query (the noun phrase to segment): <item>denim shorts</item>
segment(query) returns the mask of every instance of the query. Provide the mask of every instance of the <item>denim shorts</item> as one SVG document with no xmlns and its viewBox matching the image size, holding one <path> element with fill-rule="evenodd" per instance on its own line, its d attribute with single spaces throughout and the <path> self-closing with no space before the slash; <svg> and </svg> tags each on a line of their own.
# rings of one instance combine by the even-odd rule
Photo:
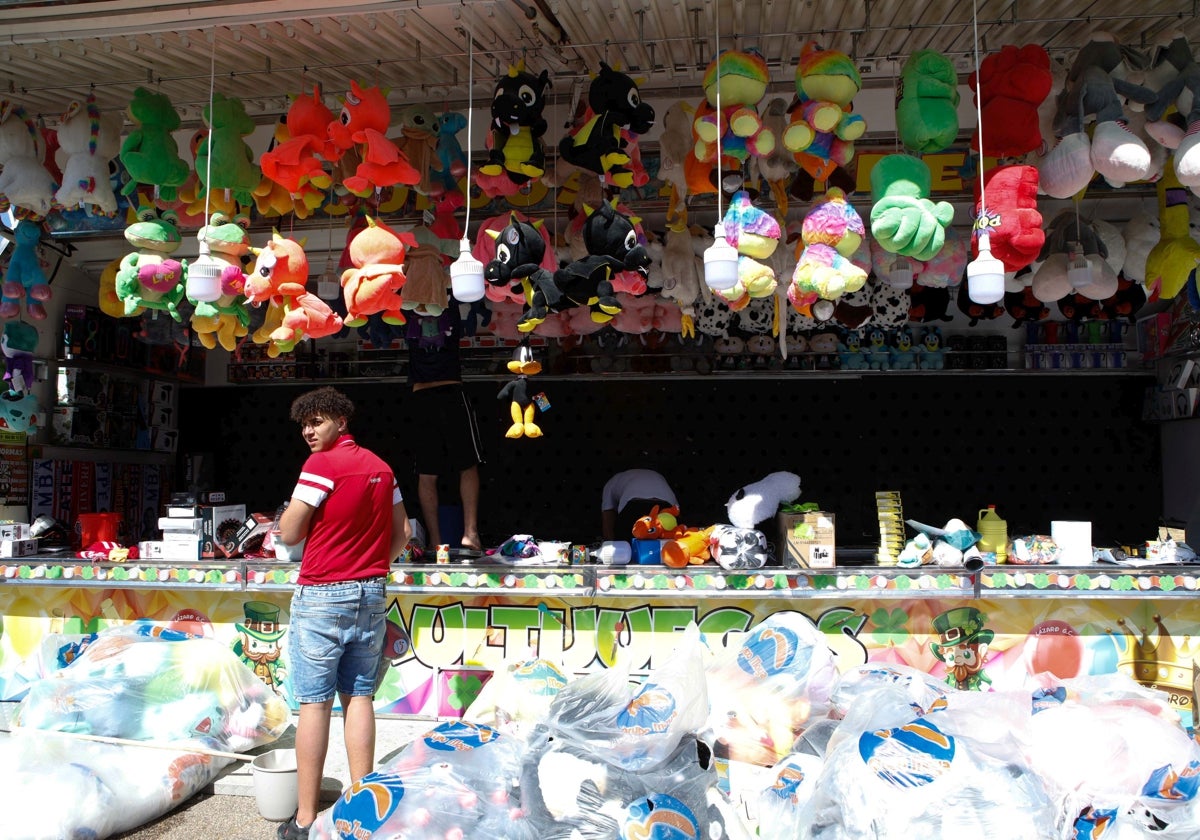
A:
<svg viewBox="0 0 1200 840">
<path fill-rule="evenodd" d="M 385 577 L 316 586 L 297 586 L 291 601 L 289 630 L 291 651 L 290 662 L 293 694 L 298 703 L 322 703 L 332 698 L 335 693 L 351 696 L 370 696 L 374 694 L 383 662 L 383 651 L 386 632 Z"/>
</svg>

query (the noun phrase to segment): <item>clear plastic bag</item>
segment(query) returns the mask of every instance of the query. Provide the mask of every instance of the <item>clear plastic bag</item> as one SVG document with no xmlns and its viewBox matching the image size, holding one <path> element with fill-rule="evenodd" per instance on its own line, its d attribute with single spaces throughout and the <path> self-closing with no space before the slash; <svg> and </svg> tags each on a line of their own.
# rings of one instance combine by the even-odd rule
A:
<svg viewBox="0 0 1200 840">
<path fill-rule="evenodd" d="M 535 726 L 545 720 L 554 699 L 567 684 L 568 678 L 555 664 L 543 659 L 528 659 L 505 664 L 494 671 L 492 679 L 486 683 L 463 717 L 474 722 L 493 726 L 505 734 L 524 739 Z"/>
<path fill-rule="evenodd" d="M 713 738 L 725 742 L 730 759 L 769 766 L 791 752 L 793 743 L 810 721 L 825 717 L 830 707 L 830 694 L 838 676 L 832 655 L 821 632 L 803 614 L 787 611 L 773 613 L 745 634 L 740 644 L 714 654 L 705 669 L 708 679 L 710 708 L 707 723 Z"/>
<path fill-rule="evenodd" d="M 9 840 L 73 837 L 103 838 L 142 825 L 181 803 L 210 781 L 231 760 L 211 752 L 240 752 L 274 741 L 288 724 L 288 708 L 224 644 L 141 622 L 104 631 L 66 667 L 33 684 L 16 712 L 14 736 L 0 740 L 0 777 L 14 782 L 0 786 L 0 813 L 5 814 L 3 834 Z M 152 746 L 94 742 L 93 738 L 151 742 Z M 50 803 L 70 803 L 70 807 L 50 807 Z"/>
</svg>

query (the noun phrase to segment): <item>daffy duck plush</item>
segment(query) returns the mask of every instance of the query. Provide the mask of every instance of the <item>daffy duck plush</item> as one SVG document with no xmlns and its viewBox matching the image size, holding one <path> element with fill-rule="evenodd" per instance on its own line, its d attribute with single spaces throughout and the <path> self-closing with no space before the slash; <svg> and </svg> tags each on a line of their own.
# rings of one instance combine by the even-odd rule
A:
<svg viewBox="0 0 1200 840">
<path fill-rule="evenodd" d="M 507 369 L 518 377 L 507 383 L 498 394 L 497 400 L 510 400 L 510 412 L 513 423 L 505 434 L 506 438 L 517 439 L 522 437 L 533 438 L 541 437 L 543 433 L 541 429 L 534 421 L 535 412 L 537 405 L 533 397 L 529 395 L 528 378 L 541 372 L 541 364 L 534 357 L 531 347 L 524 340 L 514 351 L 513 357 L 507 364 Z"/>
</svg>

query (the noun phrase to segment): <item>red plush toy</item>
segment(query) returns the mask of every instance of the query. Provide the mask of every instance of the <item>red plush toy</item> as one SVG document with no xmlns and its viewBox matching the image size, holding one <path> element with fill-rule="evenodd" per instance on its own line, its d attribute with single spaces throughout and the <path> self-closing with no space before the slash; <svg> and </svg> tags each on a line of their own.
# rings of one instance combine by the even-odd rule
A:
<svg viewBox="0 0 1200 840">
<path fill-rule="evenodd" d="M 347 191 L 361 198 L 369 197 L 376 189 L 401 184 L 414 185 L 420 182 L 421 175 L 395 143 L 386 136 L 391 120 L 390 108 L 385 94 L 378 86 L 362 87 L 352 80 L 351 91 L 346 97 L 341 113 L 328 124 L 328 135 L 337 155 L 352 158 L 356 164 L 353 173 L 345 172 L 341 182 Z M 347 161 L 342 161 L 344 170 L 348 170 Z"/>
<path fill-rule="evenodd" d="M 287 138 L 260 156 L 260 166 L 265 176 L 285 188 L 290 195 L 299 196 L 308 184 L 325 191 L 330 184 L 330 177 L 324 168 L 324 161 L 335 159 L 337 155 L 328 137 L 328 126 L 333 120 L 332 111 L 322 103 L 320 85 L 315 85 L 311 95 L 301 94 L 293 99 L 286 116 Z"/>
<path fill-rule="evenodd" d="M 985 145 L 984 154 L 996 158 L 1017 157 L 1038 149 L 1043 141 L 1039 126 L 1038 107 L 1050 93 L 1052 82 L 1049 55 L 1040 45 L 1032 44 L 1020 48 L 1006 44 L 999 52 L 988 55 L 980 65 L 978 75 L 972 74 L 968 81 L 978 100 L 986 130 L 983 138 Z M 980 149 L 978 128 L 972 138 L 972 149 Z"/>
<path fill-rule="evenodd" d="M 1035 167 L 1026 165 L 1009 165 L 988 171 L 984 178 L 986 206 L 986 215 L 981 217 L 980 195 L 977 187 L 975 199 L 976 226 L 989 232 L 992 254 L 1003 262 L 1007 272 L 1014 272 L 1036 261 L 1045 241 L 1045 233 L 1042 228 L 1042 215 L 1037 211 L 1038 171 Z M 972 240 L 972 255 L 978 256 L 978 241 Z"/>
</svg>

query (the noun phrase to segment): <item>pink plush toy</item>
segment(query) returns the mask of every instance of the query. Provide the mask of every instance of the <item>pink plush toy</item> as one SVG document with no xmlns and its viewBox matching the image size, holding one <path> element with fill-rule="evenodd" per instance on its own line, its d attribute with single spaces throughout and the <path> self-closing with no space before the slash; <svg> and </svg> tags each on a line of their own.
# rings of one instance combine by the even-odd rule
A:
<svg viewBox="0 0 1200 840">
<path fill-rule="evenodd" d="M 354 267 L 344 271 L 341 279 L 347 311 L 345 325 L 355 327 L 365 324 L 369 315 L 380 312 L 385 323 L 397 325 L 406 323 L 406 319 L 401 310 L 403 302 L 399 293 L 406 280 L 403 269 L 406 247 L 413 247 L 417 244 L 410 234 L 398 235 L 383 223 L 371 217 L 367 217 L 367 226 L 358 232 L 350 242 L 349 255 Z"/>
<path fill-rule="evenodd" d="M 637 296 L 621 293 L 616 296 L 622 307 L 621 311 L 614 316 L 611 323 L 616 330 L 623 333 L 640 335 L 652 331 L 656 301 L 656 296 Z"/>
</svg>

